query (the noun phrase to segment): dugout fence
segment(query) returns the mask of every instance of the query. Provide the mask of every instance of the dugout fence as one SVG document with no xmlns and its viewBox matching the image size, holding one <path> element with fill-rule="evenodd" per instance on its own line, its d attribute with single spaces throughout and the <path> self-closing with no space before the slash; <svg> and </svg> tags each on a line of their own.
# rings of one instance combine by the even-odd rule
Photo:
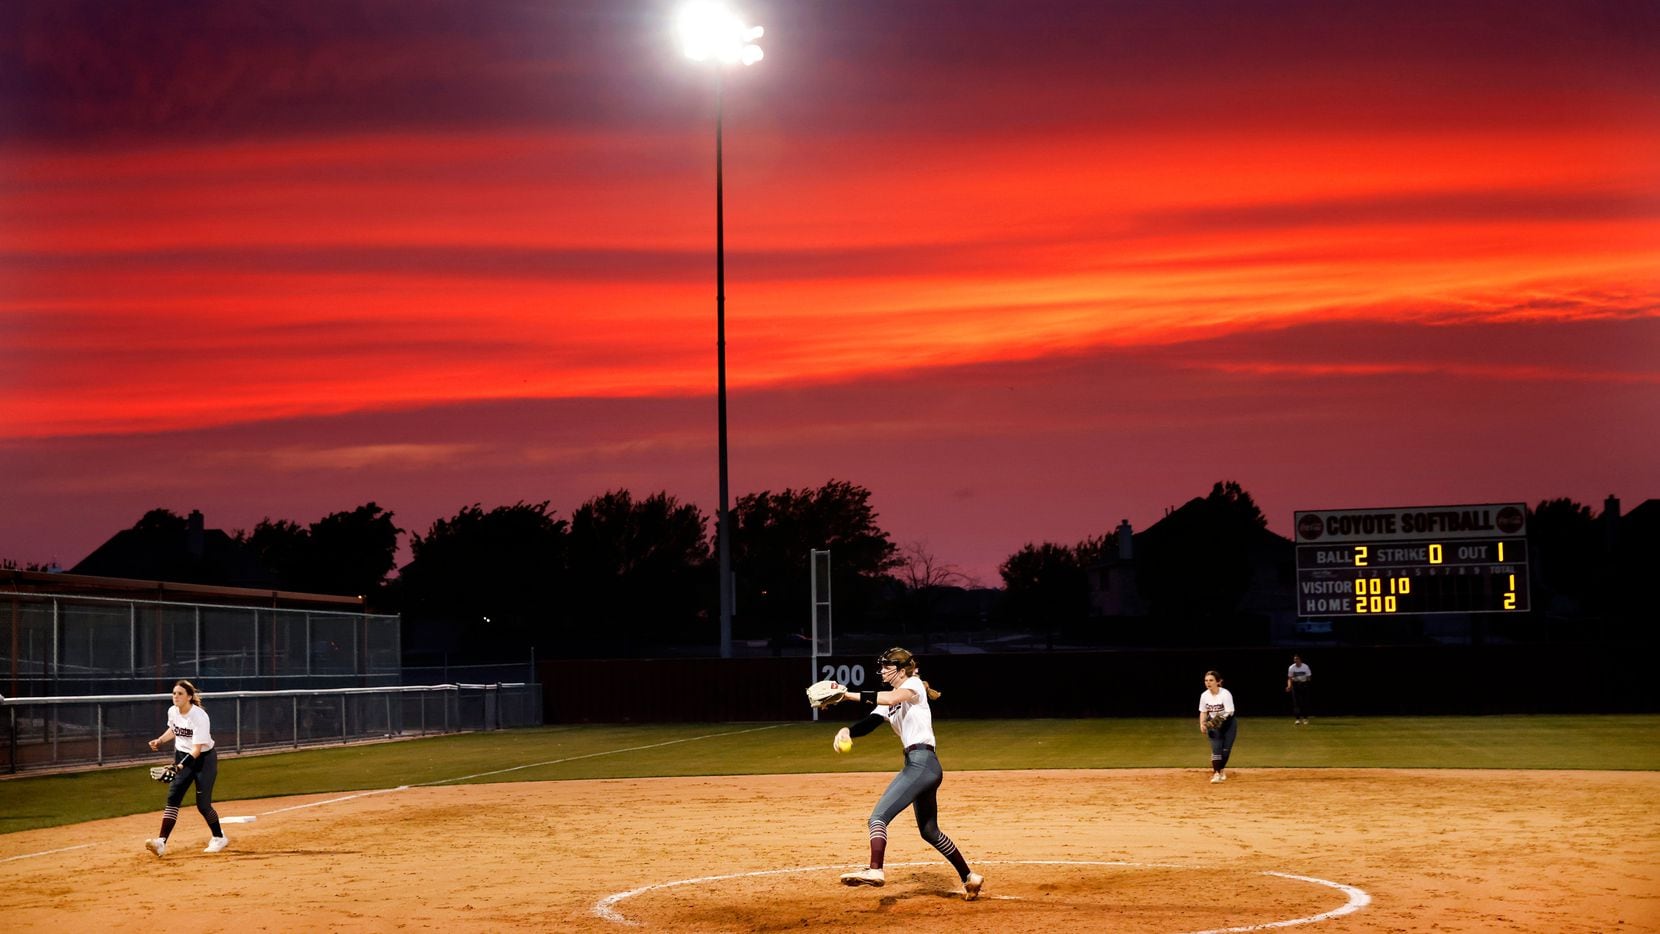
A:
<svg viewBox="0 0 1660 934">
<path fill-rule="evenodd" d="M 533 683 L 449 684 L 330 689 L 215 692 L 204 697 L 215 741 L 220 750 L 233 751 L 340 744 L 373 739 L 491 730 L 538 725 L 542 722 L 541 685 Z M 157 759 L 146 743 L 166 729 L 165 710 L 172 700 L 166 693 L 15 698 L 0 700 L 0 728 L 6 732 L 0 747 L 0 771 L 12 773 L 35 769 L 114 764 Z"/>
<path fill-rule="evenodd" d="M 0 693 L 11 697 L 143 693 L 170 687 L 174 679 L 185 678 L 210 691 L 392 686 L 402 683 L 399 616 L 329 609 L 111 597 L 88 594 L 16 592 L 0 595 Z"/>
</svg>

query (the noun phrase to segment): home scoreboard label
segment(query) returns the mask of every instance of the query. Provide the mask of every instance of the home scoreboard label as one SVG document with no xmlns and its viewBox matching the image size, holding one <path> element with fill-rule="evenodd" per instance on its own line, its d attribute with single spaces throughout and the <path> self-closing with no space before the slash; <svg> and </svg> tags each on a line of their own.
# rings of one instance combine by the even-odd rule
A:
<svg viewBox="0 0 1660 934">
<path fill-rule="evenodd" d="M 1526 505 L 1519 503 L 1444 506 L 1300 511 L 1294 513 L 1298 617 L 1370 616 L 1375 615 L 1526 612 L 1529 608 Z"/>
</svg>

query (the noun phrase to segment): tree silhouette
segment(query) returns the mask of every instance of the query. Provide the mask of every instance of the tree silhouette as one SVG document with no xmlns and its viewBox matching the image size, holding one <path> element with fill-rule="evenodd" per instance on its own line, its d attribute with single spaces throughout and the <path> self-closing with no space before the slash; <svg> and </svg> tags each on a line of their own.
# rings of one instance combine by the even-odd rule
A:
<svg viewBox="0 0 1660 934">
<path fill-rule="evenodd" d="M 704 515 L 694 506 L 680 503 L 663 492 L 635 501 L 627 490 L 616 490 L 591 499 L 573 513 L 569 530 L 569 587 L 573 618 L 588 626 L 605 626 L 641 637 L 695 641 L 698 616 L 705 608 L 707 588 L 702 578 L 710 551 Z"/>
<path fill-rule="evenodd" d="M 885 574 L 898 565 L 895 546 L 877 523 L 877 515 L 869 503 L 870 491 L 850 482 L 831 480 L 816 489 L 787 489 L 778 494 L 766 491 L 739 497 L 732 510 L 733 535 L 732 552 L 737 585 L 734 630 L 750 636 L 770 635 L 776 640 L 807 628 L 809 621 L 809 552 L 815 548 L 832 551 L 832 591 L 837 621 L 863 621 L 879 597 Z"/>
<path fill-rule="evenodd" d="M 1025 629 L 1045 632 L 1047 644 L 1052 647 L 1056 631 L 1073 628 L 1081 624 L 1087 612 L 1088 586 L 1085 566 L 1081 563 L 1079 549 L 1046 542 L 1039 545 L 1028 543 L 1004 561 L 999 568 L 1005 590 L 1001 613 L 1007 624 Z"/>
<path fill-rule="evenodd" d="M 335 512 L 310 525 L 312 565 L 310 579 L 319 592 L 366 595 L 375 591 L 395 565 L 395 557 L 400 529 L 393 523 L 393 513 L 383 510 L 373 501 L 348 512 Z"/>
<path fill-rule="evenodd" d="M 924 541 L 913 541 L 899 548 L 897 559 L 898 563 L 892 577 L 900 585 L 896 598 L 903 631 L 909 633 L 914 629 L 922 633 L 924 650 L 930 646 L 930 631 L 935 628 L 937 610 L 947 591 L 976 586 L 976 581 L 954 564 L 940 560 Z"/>
<path fill-rule="evenodd" d="M 458 654 L 492 660 L 519 653 L 533 645 L 573 644 L 590 642 L 585 633 L 563 632 L 568 535 L 568 523 L 549 512 L 547 501 L 535 504 L 519 503 L 486 511 L 477 504 L 461 509 L 454 517 L 436 520 L 425 536 L 415 535 L 411 541 L 413 559 L 400 574 L 400 589 L 406 618 L 423 624 L 444 623 L 459 640 Z"/>
<path fill-rule="evenodd" d="M 393 524 L 393 514 L 370 502 L 353 510 L 333 513 L 305 527 L 289 520 L 262 519 L 249 534 L 237 536 L 254 551 L 262 565 L 275 575 L 281 588 L 297 591 L 375 597 L 395 563 L 398 536 L 403 531 Z"/>
<path fill-rule="evenodd" d="M 1603 607 L 1598 585 L 1599 571 L 1605 553 L 1598 526 L 1589 507 L 1567 498 L 1541 501 L 1529 516 L 1527 530 L 1531 550 L 1530 561 L 1533 606 L 1549 615 L 1574 617 L 1597 612 Z"/>
<path fill-rule="evenodd" d="M 158 534 L 168 535 L 185 533 L 188 525 L 187 519 L 165 508 L 155 508 L 148 511 L 131 527 L 132 531 L 149 535 Z"/>
<path fill-rule="evenodd" d="M 307 528 L 289 520 L 275 520 L 265 516 L 250 533 L 237 532 L 236 537 L 252 549 L 260 563 L 276 577 L 279 588 L 302 591 L 307 589 L 305 581 L 309 577 L 310 549 L 309 532 Z"/>
</svg>

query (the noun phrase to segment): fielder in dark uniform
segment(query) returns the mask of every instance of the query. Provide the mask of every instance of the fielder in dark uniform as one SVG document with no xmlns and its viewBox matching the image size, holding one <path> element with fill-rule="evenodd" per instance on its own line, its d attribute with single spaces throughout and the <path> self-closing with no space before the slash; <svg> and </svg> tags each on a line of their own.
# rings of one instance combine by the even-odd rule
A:
<svg viewBox="0 0 1660 934">
<path fill-rule="evenodd" d="M 1198 706 L 1199 730 L 1209 738 L 1211 749 L 1212 783 L 1224 782 L 1227 778 L 1225 770 L 1237 732 L 1234 702 L 1230 691 L 1222 687 L 1222 678 L 1216 670 L 1206 671 L 1204 678 L 1205 690 L 1201 695 Z M 1215 727 L 1209 725 L 1211 720 L 1220 720 L 1222 725 Z"/>
<path fill-rule="evenodd" d="M 168 709 L 168 729 L 159 737 L 147 743 L 153 751 L 169 739 L 175 742 L 174 764 L 178 771 L 170 783 L 159 836 L 146 841 L 146 848 L 159 857 L 165 855 L 169 837 L 176 824 L 178 813 L 186 791 L 195 784 L 195 805 L 209 827 L 212 837 L 204 853 L 218 853 L 228 845 L 212 802 L 212 791 L 217 775 L 217 754 L 210 730 L 210 721 L 194 685 L 186 680 L 178 680 L 172 691 L 173 706 Z"/>
<path fill-rule="evenodd" d="M 944 778 L 937 756 L 929 701 L 941 696 L 918 677 L 915 658 L 904 648 L 891 648 L 878 657 L 877 668 L 890 691 L 845 692 L 844 699 L 877 704 L 870 715 L 839 731 L 832 745 L 851 741 L 851 737 L 866 735 L 886 721 L 898 735 L 903 748 L 904 765 L 878 801 L 868 820 L 870 859 L 867 869 L 842 874 L 841 881 L 847 885 L 881 886 L 886 882 L 883 868 L 888 824 L 908 806 L 912 808 L 922 838 L 938 850 L 954 867 L 963 883 L 966 901 L 979 898 L 984 876 L 972 871 L 952 840 L 939 829 L 937 821 L 937 791 Z"/>
</svg>

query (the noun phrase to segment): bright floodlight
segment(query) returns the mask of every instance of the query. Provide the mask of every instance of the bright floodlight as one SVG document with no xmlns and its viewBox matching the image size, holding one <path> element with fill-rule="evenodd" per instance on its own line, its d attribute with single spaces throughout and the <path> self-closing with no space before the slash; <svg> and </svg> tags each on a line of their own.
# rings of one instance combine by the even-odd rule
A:
<svg viewBox="0 0 1660 934">
<path fill-rule="evenodd" d="M 715 60 L 721 63 L 750 65 L 763 59 L 763 50 L 753 42 L 764 34 L 763 27 L 747 27 L 737 14 L 723 4 L 706 0 L 695 0 L 681 8 L 678 23 L 685 55 L 696 61 Z"/>
</svg>

